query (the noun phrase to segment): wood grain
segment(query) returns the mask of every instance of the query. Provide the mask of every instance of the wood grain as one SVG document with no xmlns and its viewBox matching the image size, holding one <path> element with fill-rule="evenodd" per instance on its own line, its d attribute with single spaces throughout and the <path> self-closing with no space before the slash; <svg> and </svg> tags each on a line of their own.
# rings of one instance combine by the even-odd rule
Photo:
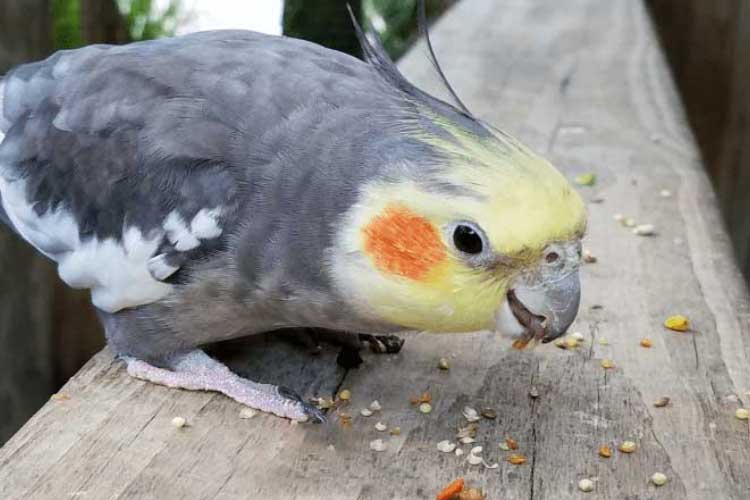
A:
<svg viewBox="0 0 750 500">
<path fill-rule="evenodd" d="M 582 347 L 571 351 L 544 346 L 530 352 L 509 351 L 506 343 L 487 331 L 469 335 L 413 335 L 398 356 L 367 355 L 364 366 L 346 373 L 335 367 L 333 350 L 309 358 L 302 349 L 268 340 L 233 351 L 232 366 L 243 373 L 284 383 L 309 396 L 349 388 L 354 425 L 346 429 L 334 413 L 328 425 L 295 425 L 263 414 L 247 421 L 239 418 L 240 406 L 218 395 L 170 390 L 130 379 L 106 351 L 98 355 L 62 390 L 70 399 L 49 402 L 0 452 L 0 498 L 235 499 L 430 499 L 453 478 L 464 475 L 469 485 L 484 488 L 488 499 L 579 499 L 578 481 L 585 476 L 597 480 L 592 497 L 615 499 L 745 499 L 750 497 L 750 427 L 733 417 L 736 407 L 750 405 L 750 305 L 712 194 L 646 11 L 640 1 L 464 0 L 434 26 L 434 44 L 445 70 L 466 103 L 482 117 L 514 133 L 552 159 L 570 177 L 583 172 L 596 172 L 597 185 L 581 189 L 589 203 L 590 223 L 586 244 L 600 261 L 584 266 L 582 311 L 573 328 L 587 336 Z M 477 438 L 489 462 L 501 462 L 497 470 L 468 465 L 463 459 L 436 451 L 436 442 L 454 438 L 464 406 L 495 408 L 498 419 L 481 421 Z M 437 82 L 419 44 L 401 63 L 401 69 L 419 85 L 437 91 Z M 612 219 L 617 212 L 658 227 L 654 237 L 638 237 Z M 511 466 L 497 444 L 510 435 L 529 459 L 525 465 Z M 637 442 L 636 453 L 603 459 L 596 454 L 601 443 L 615 446 L 625 439 Z M 688 314 L 693 328 L 682 335 L 662 328 L 666 315 Z M 414 409 L 408 400 L 426 390 L 433 396 L 433 411 L 425 416 Z M 357 412 L 376 398 L 383 411 L 366 419 Z M 402 428 L 399 437 L 375 431 L 376 421 Z M 669 476 L 669 484 L 657 489 L 648 479 L 657 470 Z M 368 442 L 379 437 L 388 443 L 384 453 L 370 452 Z M 437 370 L 437 360 L 444 355 L 452 361 L 450 371 Z M 179 414 L 191 425 L 177 430 L 169 421 Z M 671 397 L 671 406 L 659 409 L 652 405 L 661 396 Z M 604 371 L 601 359 L 612 358 L 616 368 Z M 644 336 L 653 340 L 650 350 L 638 346 Z M 664 187 L 673 193 L 668 199 L 658 194 Z"/>
</svg>

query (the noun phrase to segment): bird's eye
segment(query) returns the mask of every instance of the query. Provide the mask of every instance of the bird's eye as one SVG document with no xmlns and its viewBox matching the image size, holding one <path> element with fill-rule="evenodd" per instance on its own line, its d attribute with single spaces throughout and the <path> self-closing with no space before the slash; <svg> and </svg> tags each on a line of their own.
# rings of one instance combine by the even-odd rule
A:
<svg viewBox="0 0 750 500">
<path fill-rule="evenodd" d="M 460 251 L 469 254 L 477 254 L 482 252 L 483 248 L 483 242 L 481 237 L 475 229 L 467 225 L 457 225 L 454 230 L 453 235 L 453 241 L 456 248 Z"/>
</svg>

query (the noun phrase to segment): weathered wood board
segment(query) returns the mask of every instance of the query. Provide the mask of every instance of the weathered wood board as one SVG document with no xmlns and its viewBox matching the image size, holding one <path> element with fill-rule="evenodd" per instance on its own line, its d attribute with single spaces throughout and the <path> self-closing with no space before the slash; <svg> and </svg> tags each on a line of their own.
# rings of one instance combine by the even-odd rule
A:
<svg viewBox="0 0 750 500">
<path fill-rule="evenodd" d="M 736 408 L 750 405 L 750 303 L 659 46 L 641 1 L 463 0 L 434 26 L 434 44 L 450 79 L 472 110 L 515 134 L 551 158 L 568 175 L 596 172 L 596 186 L 580 188 L 591 205 L 587 246 L 600 260 L 583 268 L 584 293 L 581 314 L 573 328 L 587 336 L 583 347 L 569 351 L 546 345 L 530 352 L 515 352 L 492 334 L 412 336 L 396 356 L 367 355 L 363 367 L 347 372 L 335 367 L 333 350 L 314 358 L 287 344 L 250 345 L 232 358 L 235 369 L 287 384 L 309 396 L 348 387 L 352 392 L 353 426 L 344 429 L 335 414 L 328 425 L 295 425 L 271 416 L 239 419 L 240 406 L 219 395 L 171 390 L 127 378 L 122 366 L 105 351 L 93 358 L 62 391 L 70 398 L 51 401 L 0 450 L 0 498 L 181 499 L 431 499 L 440 487 L 459 475 L 486 491 L 488 500 L 585 498 L 576 485 L 584 477 L 597 479 L 593 499 L 750 499 L 750 427 L 733 416 Z M 436 451 L 436 442 L 453 438 L 465 405 L 495 407 L 498 419 L 481 421 L 477 439 L 488 462 L 501 462 L 497 470 L 466 464 L 465 458 Z M 417 83 L 432 90 L 439 87 L 419 45 L 402 61 L 401 68 Z M 617 212 L 657 226 L 658 235 L 639 238 L 612 219 Z M 525 465 L 509 465 L 497 444 L 506 436 L 514 437 L 529 460 Z M 605 443 L 614 446 L 626 438 L 639 444 L 635 453 L 599 458 L 596 448 Z M 689 315 L 693 328 L 682 335 L 662 328 L 664 317 L 677 313 Z M 425 416 L 414 409 L 408 399 L 424 391 L 432 393 L 433 411 Z M 383 411 L 366 419 L 357 412 L 375 398 L 381 402 Z M 378 421 L 402 428 L 399 437 L 378 432 L 372 426 Z M 657 489 L 648 479 L 657 470 L 669 476 L 669 484 Z M 379 437 L 387 441 L 387 451 L 371 452 L 369 442 Z M 447 373 L 436 368 L 438 357 L 451 356 L 452 367 Z M 190 425 L 179 430 L 169 423 L 174 416 L 184 416 Z M 671 397 L 671 406 L 656 409 L 652 403 L 662 396 Z M 615 369 L 603 370 L 602 358 L 614 359 Z M 651 349 L 638 346 L 644 336 L 654 341 Z M 659 196 L 662 188 L 671 189 L 672 197 Z"/>
</svg>

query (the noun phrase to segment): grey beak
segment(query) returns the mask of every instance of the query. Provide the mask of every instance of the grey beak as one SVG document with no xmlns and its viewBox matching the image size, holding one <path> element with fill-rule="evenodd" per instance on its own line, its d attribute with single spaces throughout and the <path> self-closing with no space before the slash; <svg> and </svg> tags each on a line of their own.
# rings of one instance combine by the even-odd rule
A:
<svg viewBox="0 0 750 500">
<path fill-rule="evenodd" d="M 544 281 L 531 287 L 521 286 L 514 289 L 515 293 L 519 301 L 531 312 L 535 315 L 544 317 L 545 332 L 541 342 L 548 343 L 563 335 L 575 319 L 579 308 L 580 298 L 580 281 L 578 269 L 575 270 L 553 281 Z"/>
</svg>

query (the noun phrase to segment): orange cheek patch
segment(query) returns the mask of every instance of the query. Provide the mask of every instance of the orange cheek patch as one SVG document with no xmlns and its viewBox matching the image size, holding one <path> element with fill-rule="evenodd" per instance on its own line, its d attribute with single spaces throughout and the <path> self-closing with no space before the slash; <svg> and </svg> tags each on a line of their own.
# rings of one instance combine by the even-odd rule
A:
<svg viewBox="0 0 750 500">
<path fill-rule="evenodd" d="M 435 227 L 429 220 L 415 214 L 406 208 L 398 206 L 389 206 L 384 212 L 373 219 L 363 230 L 365 241 L 364 249 L 373 259 L 377 267 L 381 270 L 415 280 L 422 280 L 438 264 L 446 259 L 446 250 Z"/>
</svg>

